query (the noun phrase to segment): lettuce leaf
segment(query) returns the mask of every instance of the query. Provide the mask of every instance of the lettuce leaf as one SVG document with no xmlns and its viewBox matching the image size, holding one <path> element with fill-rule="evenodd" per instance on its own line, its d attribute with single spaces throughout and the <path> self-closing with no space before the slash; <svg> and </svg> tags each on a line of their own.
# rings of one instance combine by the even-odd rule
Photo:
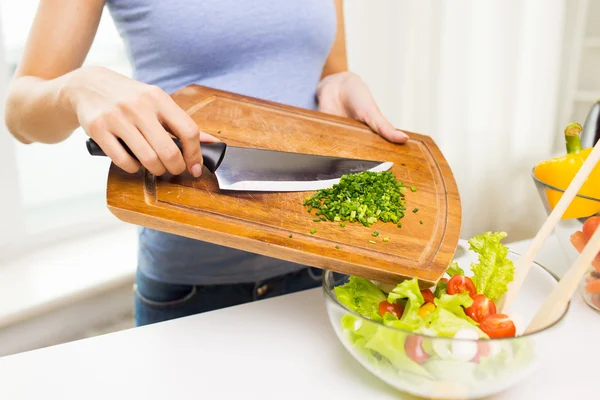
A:
<svg viewBox="0 0 600 400">
<path fill-rule="evenodd" d="M 447 282 L 445 281 L 439 280 L 435 288 L 434 295 L 434 297 L 439 298 L 443 295 L 446 294 L 447 294 Z"/>
<path fill-rule="evenodd" d="M 341 320 L 341 325 L 343 332 L 348 344 L 352 346 L 358 354 L 370 364 L 382 368 L 391 366 L 388 360 L 383 358 L 371 350 L 366 348 L 366 344 L 371 337 L 376 334 L 378 327 L 373 323 L 366 323 L 358 317 L 346 313 Z"/>
<path fill-rule="evenodd" d="M 407 301 L 404 307 L 404 311 L 399 321 L 394 321 L 389 324 L 397 328 L 412 331 L 418 331 L 424 324 L 424 320 L 418 313 L 420 308 L 424 303 L 424 299 L 419 286 L 417 277 L 404 281 L 398 285 L 388 294 L 388 302 L 392 303 L 406 298 Z"/>
<path fill-rule="evenodd" d="M 446 294 L 442 294 L 439 298 L 435 298 L 434 302 L 436 306 L 435 310 L 426 316 L 425 322 L 429 329 L 433 330 L 437 336 L 452 337 L 461 329 L 473 329 L 477 331 L 480 336 L 487 338 L 486 334 L 478 328 L 478 324 L 474 320 L 467 316 L 463 307 L 468 307 L 472 305 L 473 300 L 466 291 L 459 294 L 452 295 Z"/>
<path fill-rule="evenodd" d="M 475 325 L 468 320 L 459 317 L 446 309 L 438 307 L 436 309 L 426 316 L 425 320 L 429 328 L 433 330 L 437 336 L 446 337 L 453 337 L 460 329 L 473 329 L 477 331 L 480 338 L 490 338 Z"/>
<path fill-rule="evenodd" d="M 444 309 L 452 313 L 459 318 L 464 319 L 474 325 L 478 324 L 468 316 L 466 314 L 464 308 L 468 308 L 472 305 L 473 301 L 468 292 L 464 291 L 463 293 L 452 295 L 446 294 L 442 294 L 439 298 L 435 298 L 434 301 L 436 307 Z"/>
<path fill-rule="evenodd" d="M 388 302 L 393 303 L 400 299 L 408 298 L 407 306 L 410 307 L 410 306 L 418 308 L 424 303 L 424 299 L 420 290 L 418 283 L 418 279 L 415 277 L 409 280 L 408 279 L 399 284 L 389 293 L 387 298 Z"/>
<path fill-rule="evenodd" d="M 347 307 L 370 319 L 377 321 L 383 321 L 379 311 L 379 302 L 386 300 L 385 294 L 374 283 L 367 279 L 351 276 L 346 284 L 334 287 L 334 291 L 338 300 Z"/>
<path fill-rule="evenodd" d="M 431 378 L 431 374 L 418 364 L 408 357 L 405 351 L 404 346 L 408 334 L 383 327 L 379 327 L 375 335 L 370 338 L 365 345 L 366 348 L 376 352 L 386 358 L 393 366 L 399 370 L 408 372 L 425 377 Z"/>
<path fill-rule="evenodd" d="M 478 364 L 452 361 L 441 360 L 433 358 L 435 359 L 430 359 L 423 363 L 423 367 L 438 380 L 451 382 L 455 385 L 460 385 L 466 388 L 472 385 L 476 380 L 474 374 Z"/>
<path fill-rule="evenodd" d="M 446 271 L 446 274 L 451 277 L 455 275 L 460 275 L 464 276 L 464 270 L 460 268 L 457 262 L 452 262 Z"/>
<path fill-rule="evenodd" d="M 397 376 L 397 371 L 408 372 L 426 378 L 431 378 L 431 376 L 425 369 L 408 357 L 403 346 L 408 334 L 396 331 L 360 319 L 352 315 L 347 314 L 342 317 L 341 326 L 345 336 L 348 342 L 371 366 L 375 366 L 381 369 L 395 369 L 391 372 Z M 386 320 L 390 319 L 394 316 L 386 312 Z"/>
<path fill-rule="evenodd" d="M 505 294 L 508 289 L 508 285 L 514 278 L 514 266 L 512 261 L 507 258 L 508 252 L 508 248 L 499 242 L 508 235 L 504 232 L 487 232 L 481 235 L 476 236 L 468 240 L 469 248 L 478 254 L 479 263 L 472 263 L 471 268 L 473 275 L 471 278 L 475 285 L 478 293 L 483 294 L 490 299 L 495 301 Z"/>
</svg>

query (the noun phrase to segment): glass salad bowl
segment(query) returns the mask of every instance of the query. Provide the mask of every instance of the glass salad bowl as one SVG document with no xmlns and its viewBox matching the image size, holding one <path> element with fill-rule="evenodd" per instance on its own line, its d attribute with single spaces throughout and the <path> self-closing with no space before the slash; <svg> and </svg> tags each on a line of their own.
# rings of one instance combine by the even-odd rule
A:
<svg viewBox="0 0 600 400">
<path fill-rule="evenodd" d="M 552 350 L 556 344 L 553 333 L 566 314 L 569 306 L 561 310 L 560 317 L 543 329 L 527 334 L 522 333 L 545 299 L 557 284 L 558 278 L 538 263 L 534 263 L 518 295 L 508 316 L 514 323 L 516 330 L 512 337 L 494 338 L 463 326 L 471 324 L 455 319 L 442 317 L 449 308 L 443 310 L 441 306 L 437 317 L 431 319 L 431 327 L 438 329 L 410 330 L 388 325 L 383 321 L 367 317 L 347 306 L 348 299 L 343 299 L 345 284 L 356 278 L 329 271 L 324 271 L 323 282 L 326 308 L 330 322 L 338 338 L 349 353 L 368 371 L 396 389 L 414 396 L 443 399 L 468 399 L 486 397 L 503 391 L 526 379 Z M 455 260 L 457 266 L 464 270 L 464 276 L 471 276 L 471 263 L 478 263 L 479 255 L 469 250 L 468 244 L 462 241 L 459 246 L 466 253 Z M 367 303 L 369 294 L 366 289 L 352 301 Z M 513 262 L 519 258 L 518 254 L 508 251 L 506 258 Z M 387 297 L 387 289 L 381 285 L 372 285 Z M 408 303 L 404 303 L 405 310 L 412 308 Z M 372 281 L 360 280 L 369 286 Z M 383 314 L 391 317 L 390 312 Z M 449 284 L 445 282 L 437 286 Z"/>
<path fill-rule="evenodd" d="M 568 209 L 556 226 L 555 235 L 558 239 L 568 264 L 565 269 L 569 268 L 579 255 L 600 220 L 600 199 L 581 195 L 576 195 Z M 600 313 L 600 253 L 580 283 L 579 292 L 587 304 Z M 552 212 L 564 191 L 542 181 L 532 171 L 532 176 L 545 210 L 548 215 Z"/>
</svg>

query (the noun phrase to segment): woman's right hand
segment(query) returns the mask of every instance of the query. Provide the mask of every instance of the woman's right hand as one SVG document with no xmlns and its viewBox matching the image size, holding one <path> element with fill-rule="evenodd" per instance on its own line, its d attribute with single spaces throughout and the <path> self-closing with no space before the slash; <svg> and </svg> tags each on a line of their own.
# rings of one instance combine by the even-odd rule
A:
<svg viewBox="0 0 600 400">
<path fill-rule="evenodd" d="M 95 141 L 117 166 L 130 173 L 136 173 L 140 168 L 140 163 L 153 174 L 159 176 L 167 172 L 177 175 L 187 170 L 195 177 L 201 176 L 203 163 L 200 142 L 215 142 L 219 140 L 211 135 L 200 131 L 190 116 L 174 102 L 170 96 L 158 87 L 139 82 L 102 67 L 84 67 L 74 72 L 63 88 L 63 93 L 76 114 L 80 125 L 91 138 Z M 122 139 L 141 162 L 136 161 L 118 142 L 118 138 Z M 182 145 L 182 153 L 175 144 L 164 126 L 168 126 L 170 132 L 180 140 Z"/>
</svg>

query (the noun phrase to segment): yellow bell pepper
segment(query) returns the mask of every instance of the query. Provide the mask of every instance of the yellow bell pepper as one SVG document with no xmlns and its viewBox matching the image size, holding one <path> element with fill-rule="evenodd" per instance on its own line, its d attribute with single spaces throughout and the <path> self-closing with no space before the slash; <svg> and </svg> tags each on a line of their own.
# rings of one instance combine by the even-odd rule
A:
<svg viewBox="0 0 600 400">
<path fill-rule="evenodd" d="M 436 306 L 432 303 L 428 302 L 423 305 L 420 308 L 417 314 L 423 318 L 424 318 L 430 313 L 435 310 Z"/>
<path fill-rule="evenodd" d="M 583 149 L 579 136 L 582 130 L 581 124 L 571 122 L 564 130 L 567 154 L 562 156 L 540 162 L 534 169 L 534 176 L 542 182 L 555 188 L 565 191 L 591 152 L 592 148 Z M 592 198 L 598 201 L 590 200 L 580 197 L 575 197 L 563 215 L 561 219 L 581 218 L 590 216 L 600 212 L 600 164 L 595 167 L 579 190 L 578 195 Z M 555 207 L 564 192 L 548 188 L 544 189 L 547 202 L 551 210 Z"/>
</svg>

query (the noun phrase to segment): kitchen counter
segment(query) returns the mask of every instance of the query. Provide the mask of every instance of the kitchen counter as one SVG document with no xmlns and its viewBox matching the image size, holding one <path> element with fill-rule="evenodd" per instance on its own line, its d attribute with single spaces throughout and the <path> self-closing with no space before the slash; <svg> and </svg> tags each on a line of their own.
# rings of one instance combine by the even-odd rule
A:
<svg viewBox="0 0 600 400">
<path fill-rule="evenodd" d="M 153 400 L 193 398 L 296 399 L 407 399 L 411 397 L 394 390 L 367 372 L 346 351 L 336 337 L 328 320 L 321 289 L 307 291 L 144 327 L 136 328 L 47 348 L 0 358 L 0 399 L 12 400 L 50 398 L 55 399 L 136 399 Z M 587 306 L 576 293 L 564 323 L 555 332 L 555 349 L 551 356 L 552 362 L 540 366 L 530 379 L 492 399 L 597 398 L 600 394 L 597 379 L 600 362 L 600 315 Z M 563 262 L 557 248 L 550 243 L 538 259 L 559 273 Z M 509 246 L 517 252 L 523 252 L 529 242 L 522 242 Z"/>
</svg>

